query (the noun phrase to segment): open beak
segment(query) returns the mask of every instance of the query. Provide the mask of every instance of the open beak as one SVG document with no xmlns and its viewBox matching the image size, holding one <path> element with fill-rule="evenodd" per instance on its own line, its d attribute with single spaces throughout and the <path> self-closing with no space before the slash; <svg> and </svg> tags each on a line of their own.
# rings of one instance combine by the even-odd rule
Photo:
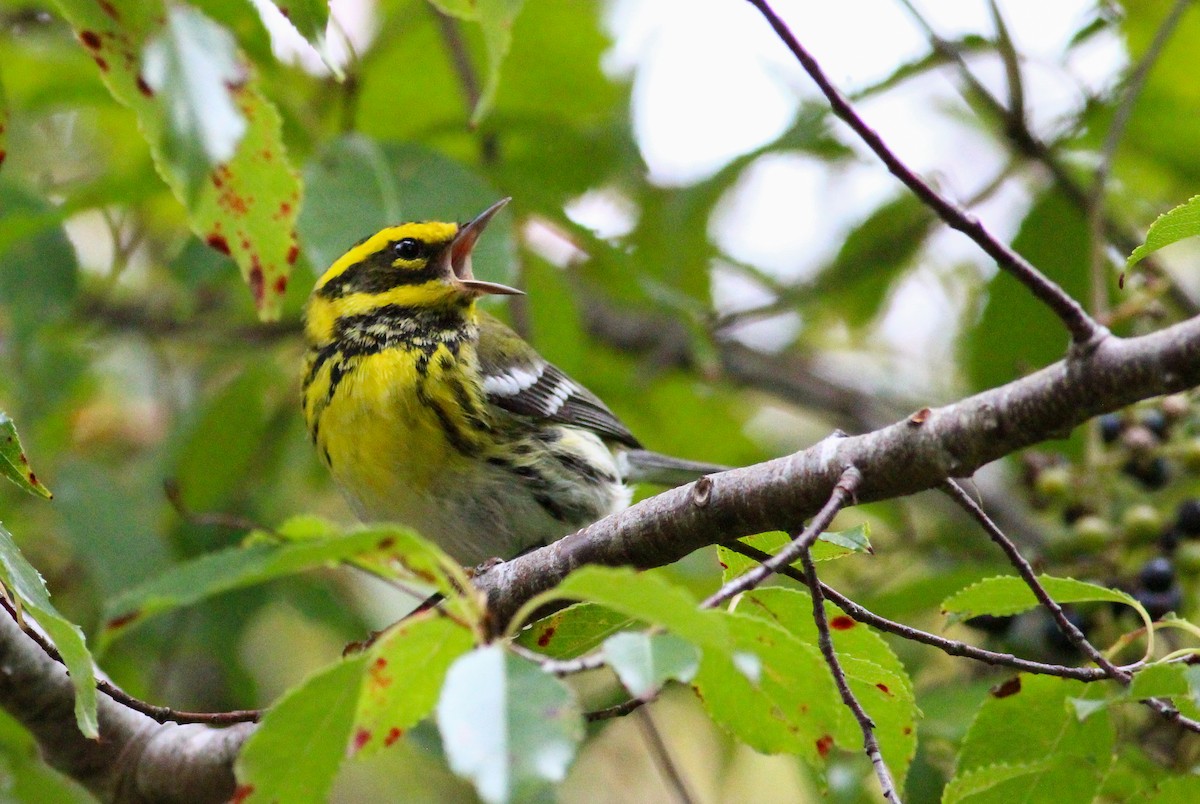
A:
<svg viewBox="0 0 1200 804">
<path fill-rule="evenodd" d="M 461 227 L 455 237 L 443 252 L 443 259 L 449 262 L 449 274 L 453 283 L 462 290 L 481 295 L 487 294 L 502 295 L 524 295 L 524 291 L 501 284 L 476 279 L 473 274 L 471 256 L 476 243 L 489 222 L 512 198 L 504 198 L 492 205 L 472 220 Z"/>
</svg>

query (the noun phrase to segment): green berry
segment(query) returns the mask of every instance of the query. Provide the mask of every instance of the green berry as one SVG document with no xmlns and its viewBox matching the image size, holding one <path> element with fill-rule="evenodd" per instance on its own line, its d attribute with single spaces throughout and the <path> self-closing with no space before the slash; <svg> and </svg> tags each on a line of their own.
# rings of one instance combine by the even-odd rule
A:
<svg viewBox="0 0 1200 804">
<path fill-rule="evenodd" d="M 1182 452 L 1180 456 L 1182 463 L 1186 466 L 1188 470 L 1195 472 L 1200 472 L 1200 437 L 1193 437 L 1184 444 Z"/>
<path fill-rule="evenodd" d="M 1124 511 L 1121 520 L 1121 527 L 1127 539 L 1134 544 L 1140 544 L 1152 542 L 1161 535 L 1164 522 L 1162 516 L 1154 506 L 1142 503 L 1131 506 Z"/>
<path fill-rule="evenodd" d="M 1078 519 L 1072 526 L 1079 548 L 1087 552 L 1095 552 L 1108 546 L 1113 540 L 1115 535 L 1112 525 L 1104 518 L 1094 515 L 1088 515 Z"/>
<path fill-rule="evenodd" d="M 1179 545 L 1173 555 L 1175 566 L 1181 574 L 1192 576 L 1200 575 L 1200 541 L 1188 540 Z"/>
<path fill-rule="evenodd" d="M 1071 472 L 1066 466 L 1055 466 L 1042 469 L 1037 475 L 1034 487 L 1037 494 L 1045 499 L 1056 499 L 1065 496 L 1071 487 Z"/>
</svg>

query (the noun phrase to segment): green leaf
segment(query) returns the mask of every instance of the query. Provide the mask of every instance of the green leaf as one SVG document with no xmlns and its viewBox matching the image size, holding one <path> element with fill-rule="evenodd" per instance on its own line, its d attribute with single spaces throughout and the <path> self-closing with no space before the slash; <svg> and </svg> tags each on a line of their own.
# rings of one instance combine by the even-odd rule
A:
<svg viewBox="0 0 1200 804">
<path fill-rule="evenodd" d="M 0 524 L 0 582 L 17 602 L 45 631 L 58 650 L 68 671 L 75 693 L 74 709 L 77 725 L 84 736 L 95 739 L 99 736 L 97 709 L 97 697 L 93 660 L 86 646 L 82 629 L 64 618 L 51 603 L 49 593 L 42 578 L 35 568 L 27 562 L 17 547 L 11 534 Z"/>
<path fill-rule="evenodd" d="M 669 679 L 687 683 L 693 679 L 699 667 L 700 654 L 696 646 L 679 637 L 669 633 L 651 634 L 639 632 L 623 632 L 606 639 L 603 649 L 606 661 L 632 696 L 644 699 L 652 697 Z"/>
<path fill-rule="evenodd" d="M 0 168 L 2 168 L 7 155 L 7 131 L 9 124 L 10 113 L 6 94 L 4 88 L 3 74 L 0 72 Z"/>
<path fill-rule="evenodd" d="M 1040 605 L 1031 590 L 1021 578 L 1013 576 L 998 576 L 982 580 L 946 598 L 941 605 L 942 611 L 953 615 L 952 620 L 957 622 L 982 614 L 1005 616 L 1019 613 Z M 1043 575 L 1037 579 L 1057 603 L 1118 602 L 1140 609 L 1140 605 L 1128 593 L 1069 578 L 1061 578 Z"/>
<path fill-rule="evenodd" d="M 1153 664 L 1134 673 L 1132 682 L 1125 693 L 1130 700 L 1140 700 L 1153 697 L 1172 697 L 1189 695 L 1191 691 L 1188 679 L 1189 666 L 1181 662 L 1171 662 L 1159 664 Z"/>
<path fill-rule="evenodd" d="M 1093 698 L 1084 683 L 1051 677 L 1021 674 L 995 690 L 985 702 L 967 734 L 958 757 L 956 775 L 947 790 L 947 800 L 984 801 L 1091 801 L 1112 762 L 1115 731 L 1109 712 L 1104 709 L 1080 720 L 1070 700 Z M 1015 766 L 1013 774 L 989 771 L 993 765 Z"/>
<path fill-rule="evenodd" d="M 572 572 L 558 587 L 526 604 L 523 611 L 532 612 L 545 603 L 557 600 L 576 600 L 597 603 L 637 620 L 660 626 L 703 648 L 728 650 L 729 640 L 725 622 L 717 612 L 698 609 L 698 602 L 684 589 L 668 582 L 659 574 L 651 572 L 636 572 L 630 569 L 588 566 Z"/>
<path fill-rule="evenodd" d="M 916 705 L 914 687 L 904 666 L 881 635 L 852 619 L 828 602 L 826 612 L 835 649 L 852 691 L 874 721 L 883 756 L 899 785 L 903 784 L 917 747 L 916 720 L 920 713 Z M 812 599 L 806 592 L 778 587 L 758 589 L 743 595 L 737 609 L 739 613 L 776 624 L 786 629 L 807 645 L 817 645 L 818 634 L 812 616 Z M 858 748 L 862 738 L 856 731 L 843 746 L 849 749 Z"/>
<path fill-rule="evenodd" d="M 30 466 L 14 424 L 8 415 L 0 410 L 0 476 L 7 478 L 27 492 L 49 499 L 53 496 L 50 491 L 37 477 Z"/>
<path fill-rule="evenodd" d="M 185 206 L 192 231 L 211 247 L 235 260 L 253 295 L 261 319 L 277 319 L 291 269 L 299 254 L 294 231 L 301 190 L 299 179 L 285 157 L 279 113 L 261 92 L 255 71 L 246 64 L 241 82 L 227 89 L 247 126 L 231 159 L 211 171 L 193 195 L 194 184 L 168 156 L 168 135 L 163 98 L 154 91 L 141 71 L 142 57 L 146 44 L 163 35 L 168 15 L 161 2 L 150 0 L 107 0 L 103 4 L 87 0 L 54 0 L 81 43 L 100 69 L 101 78 L 115 99 L 134 111 L 158 170 L 176 198 Z"/>
<path fill-rule="evenodd" d="M 235 799 L 248 804 L 255 802 L 324 802 L 347 750 L 367 661 L 366 656 L 358 656 L 322 670 L 288 692 L 270 708 L 259 727 L 245 744 L 234 765 L 239 787 Z"/>
<path fill-rule="evenodd" d="M 380 143 L 361 135 L 348 135 L 335 140 L 305 167 L 306 201 L 298 223 L 301 238 L 315 269 L 321 273 L 360 238 L 392 224 L 408 220 L 466 221 L 498 200 L 502 195 L 465 167 L 441 154 L 416 144 Z M 510 282 L 515 271 L 515 234 L 510 211 L 493 219 L 473 254 L 476 274 L 487 281 Z"/>
<path fill-rule="evenodd" d="M 430 611 L 400 621 L 377 639 L 366 652 L 366 669 L 354 724 L 353 749 L 357 756 L 368 756 L 390 746 L 434 709 L 447 671 L 452 663 L 473 646 L 474 637 L 468 629 L 437 612 Z"/>
<path fill-rule="evenodd" d="M 15 338 L 25 340 L 29 334 L 58 320 L 70 309 L 79 285 L 76 254 L 61 225 L 66 215 L 64 210 L 14 185 L 0 180 L 0 303 L 4 308 Z"/>
<path fill-rule="evenodd" d="M 478 125 L 491 109 L 499 86 L 501 68 L 512 44 L 512 30 L 514 21 L 523 8 L 525 0 L 430 0 L 443 13 L 465 20 L 478 23 L 482 31 L 487 59 L 487 69 L 485 78 L 471 118 L 471 125 Z"/>
<path fill-rule="evenodd" d="M 552 658 L 573 658 L 588 652 L 603 643 L 606 638 L 637 622 L 630 617 L 594 603 L 580 603 L 568 607 L 541 619 L 521 631 L 514 640 L 517 644 Z"/>
<path fill-rule="evenodd" d="M 1200 234 L 1200 194 L 1180 205 L 1161 215 L 1151 224 L 1144 243 L 1136 248 L 1127 258 L 1126 267 L 1131 268 L 1146 257 L 1164 247 L 1186 238 Z"/>
<path fill-rule="evenodd" d="M 1181 802 L 1200 800 L 1200 777 L 1193 775 L 1180 775 L 1164 780 L 1131 800 L 1131 804 L 1177 804 Z"/>
<path fill-rule="evenodd" d="M 142 56 L 143 78 L 163 106 L 165 125 L 162 143 L 163 156 L 182 179 L 186 199 L 191 203 L 213 168 L 232 159 L 248 125 L 236 104 L 231 89 L 245 81 L 244 68 L 239 62 L 236 43 L 229 32 L 190 6 L 172 5 L 168 8 L 165 26 L 146 43 Z"/>
<path fill-rule="evenodd" d="M 398 527 L 363 528 L 344 532 L 330 525 L 322 535 L 314 534 L 315 519 L 303 518 L 280 528 L 283 541 L 265 534 L 253 538 L 250 544 L 205 555 L 195 560 L 181 564 L 119 596 L 106 607 L 105 624 L 100 635 L 100 646 L 105 647 L 131 627 L 163 612 L 192 604 L 214 595 L 341 562 L 364 561 L 373 566 L 382 566 L 384 562 L 410 570 L 410 577 L 451 592 L 453 586 L 437 568 L 440 552 L 409 530 Z M 372 554 L 376 554 L 377 562 L 371 562 Z"/>
<path fill-rule="evenodd" d="M 857 553 L 874 554 L 869 539 L 869 527 L 865 523 L 843 531 L 823 532 L 811 549 L 811 555 L 814 561 L 828 561 Z M 726 547 L 718 546 L 718 557 L 723 569 L 722 578 L 726 582 L 757 566 L 758 562 Z M 742 543 L 773 555 L 793 540 L 789 535 L 780 530 L 755 535 L 741 539 Z M 791 565 L 799 568 L 799 561 Z"/>
<path fill-rule="evenodd" d="M 847 718 L 832 678 L 818 650 L 813 646 L 802 642 L 782 627 L 758 618 L 721 611 L 736 648 L 732 654 L 705 650 L 694 686 L 705 707 L 714 720 L 755 750 L 765 753 L 789 753 L 799 755 L 814 766 L 823 761 L 832 750 L 837 735 L 848 736 L 842 719 Z M 744 656 L 752 657 L 759 672 L 747 674 L 748 664 Z"/>
<path fill-rule="evenodd" d="M 449 764 L 454 772 L 472 781 L 480 797 L 487 802 L 528 800 L 545 793 L 548 785 L 563 780 L 584 734 L 582 714 L 570 688 L 535 665 L 510 654 L 500 645 L 494 644 L 461 656 L 449 669 L 437 708 L 437 721 Z"/>
</svg>

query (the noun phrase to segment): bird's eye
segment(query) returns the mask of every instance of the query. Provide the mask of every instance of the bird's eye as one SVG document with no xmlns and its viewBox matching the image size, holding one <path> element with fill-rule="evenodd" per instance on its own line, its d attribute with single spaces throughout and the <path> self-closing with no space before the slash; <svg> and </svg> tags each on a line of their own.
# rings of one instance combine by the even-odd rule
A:
<svg viewBox="0 0 1200 804">
<path fill-rule="evenodd" d="M 410 260 L 417 259 L 420 255 L 422 250 L 420 241 L 413 238 L 405 238 L 395 243 L 394 248 L 396 254 L 400 259 Z"/>
</svg>

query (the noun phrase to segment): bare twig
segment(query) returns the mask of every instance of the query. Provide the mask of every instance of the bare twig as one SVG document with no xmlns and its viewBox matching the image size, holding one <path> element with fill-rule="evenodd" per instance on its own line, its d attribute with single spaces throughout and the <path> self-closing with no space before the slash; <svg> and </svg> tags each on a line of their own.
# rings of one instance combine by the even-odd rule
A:
<svg viewBox="0 0 1200 804">
<path fill-rule="evenodd" d="M 689 791 L 685 780 L 673 760 L 659 730 L 653 720 L 650 709 L 642 707 L 634 718 L 641 730 L 656 765 L 664 777 L 664 781 L 674 794 L 675 798 L 684 804 L 692 804 L 695 800 Z"/>
<path fill-rule="evenodd" d="M 863 734 L 864 750 L 871 762 L 881 786 L 883 796 L 887 801 L 900 804 L 900 800 L 893 777 L 882 756 L 879 744 L 875 734 L 875 724 L 851 690 L 834 648 L 824 606 L 824 595 L 807 545 L 801 549 L 799 558 L 804 570 L 805 581 L 811 594 L 813 617 L 818 635 L 818 645 L 832 674 L 844 704 L 853 712 Z"/>
<path fill-rule="evenodd" d="M 746 0 L 759 10 L 826 97 L 836 115 L 849 125 L 864 143 L 876 154 L 889 170 L 949 226 L 965 234 L 997 262 L 998 266 L 1015 277 L 1037 298 L 1058 316 L 1070 333 L 1073 343 L 1078 347 L 1093 347 L 1108 335 L 1107 330 L 1090 317 L 1078 302 L 1026 260 L 991 234 L 977 218 L 939 194 L 894 154 L 878 134 L 867 124 L 841 92 L 834 86 L 815 59 L 803 46 L 790 29 L 765 0 Z"/>
<path fill-rule="evenodd" d="M 1090 682 L 1108 679 L 1108 674 L 1100 668 L 1069 666 L 1038 662 L 981 648 L 934 634 L 885 618 L 863 607 L 822 582 L 821 588 L 824 595 L 854 620 L 899 637 L 931 646 L 949 655 L 972 659 L 988 665 L 1006 667 L 1035 674 L 1056 676 Z M 771 558 L 771 554 L 740 542 L 731 542 L 722 546 L 760 562 Z M 780 569 L 779 573 L 802 583 L 807 581 L 799 570 L 789 566 Z M 1131 666 L 1124 669 L 1131 670 L 1137 666 Z"/>
<path fill-rule="evenodd" d="M 457 20 L 435 8 L 431 7 L 431 12 L 435 15 L 441 37 L 459 80 L 462 89 L 468 117 L 472 116 L 482 95 L 482 86 Z M 480 158 L 484 164 L 494 164 L 499 157 L 498 141 L 494 133 L 485 131 L 480 141 Z"/>
<path fill-rule="evenodd" d="M 585 713 L 585 720 L 588 722 L 594 722 L 622 717 L 634 711 L 650 701 L 640 698 L 632 698 L 610 707 Z"/>
<path fill-rule="evenodd" d="M 1061 631 L 1079 652 L 1106 672 L 1111 677 L 1127 684 L 1131 677 L 1129 673 L 1117 667 L 1089 642 L 1080 629 L 1068 618 L 1060 605 L 1052 598 L 1039 581 L 1031 565 L 1012 542 L 995 524 L 972 497 L 955 480 L 947 480 L 941 487 L 948 495 L 980 524 L 990 537 L 1001 549 L 1040 603 L 1048 610 Z"/>
<path fill-rule="evenodd" d="M 854 499 L 855 493 L 862 481 L 862 473 L 851 465 L 845 469 L 831 491 L 825 504 L 793 541 L 763 563 L 726 583 L 701 604 L 701 608 L 712 608 L 733 597 L 757 586 L 772 574 L 791 564 L 807 551 L 816 540 L 828 527 L 838 512 Z"/>
</svg>

